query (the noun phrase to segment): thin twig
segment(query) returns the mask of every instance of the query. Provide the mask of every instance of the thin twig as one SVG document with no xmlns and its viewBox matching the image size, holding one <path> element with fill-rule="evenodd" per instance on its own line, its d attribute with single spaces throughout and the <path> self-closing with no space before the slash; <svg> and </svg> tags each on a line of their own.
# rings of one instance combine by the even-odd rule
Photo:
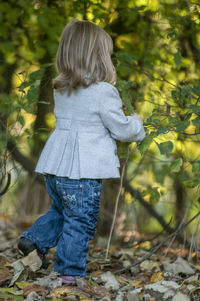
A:
<svg viewBox="0 0 200 301">
<path fill-rule="evenodd" d="M 107 260 L 108 256 L 108 254 L 110 246 L 111 239 L 113 231 L 116 218 L 117 211 L 118 207 L 119 199 L 121 193 L 123 182 L 124 175 L 125 171 L 125 168 L 129 158 L 130 152 L 129 146 L 128 148 L 128 154 L 125 162 L 122 168 L 122 171 L 120 180 L 120 184 L 118 192 L 115 203 L 114 214 L 112 222 L 111 229 L 109 235 L 106 251 L 105 260 Z"/>
<path fill-rule="evenodd" d="M 188 256 L 188 261 L 190 261 L 192 257 L 192 252 L 194 248 L 193 247 L 195 246 L 194 237 L 195 230 L 198 229 L 199 221 L 199 217 L 195 222 L 192 232 L 192 236 L 191 241 L 190 248 Z M 200 210 L 200 207 L 197 209 Z"/>
<path fill-rule="evenodd" d="M 178 226 L 177 230 L 179 230 L 183 224 L 187 216 L 189 208 L 191 204 L 191 203 L 188 205 L 183 218 Z M 169 250 L 169 249 L 173 243 L 176 238 L 176 237 L 178 233 L 178 231 L 176 235 L 174 235 L 174 236 L 169 244 L 169 245 L 165 253 L 165 257 L 166 256 Z"/>
<path fill-rule="evenodd" d="M 199 249 L 198 251 L 199 243 L 199 232 L 198 231 L 200 223 L 200 219 L 199 218 L 198 222 L 196 234 L 196 257 L 198 261 L 199 257 Z"/>
<path fill-rule="evenodd" d="M 122 269 L 114 271 L 114 274 L 120 273 L 125 271 L 131 268 L 132 267 L 136 266 L 152 256 L 155 253 L 171 238 L 175 235 L 176 235 L 183 229 L 200 215 L 200 210 L 196 215 L 187 222 L 180 227 L 176 228 L 178 229 L 172 233 L 168 236 L 160 243 L 156 246 L 152 248 L 150 252 L 149 252 L 139 260 L 138 260 L 132 264 Z"/>
<path fill-rule="evenodd" d="M 150 242 L 154 241 L 165 232 L 165 229 L 162 229 L 162 230 L 150 239 L 142 239 L 135 244 L 132 243 L 132 244 L 126 246 L 126 248 L 136 248 L 134 247 L 138 246 L 143 243 L 147 241 Z M 172 217 L 167 225 L 169 226 L 171 224 L 172 220 Z"/>
</svg>

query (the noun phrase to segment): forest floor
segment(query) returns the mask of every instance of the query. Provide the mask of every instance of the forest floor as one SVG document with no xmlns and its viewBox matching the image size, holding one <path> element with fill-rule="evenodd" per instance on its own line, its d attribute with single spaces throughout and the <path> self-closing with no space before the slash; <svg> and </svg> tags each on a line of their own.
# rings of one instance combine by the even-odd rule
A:
<svg viewBox="0 0 200 301">
<path fill-rule="evenodd" d="M 160 236 L 153 239 L 140 239 L 134 242 L 110 248 L 108 259 L 105 259 L 106 249 L 98 246 L 98 243 L 91 246 L 88 256 L 87 269 L 87 279 L 77 278 L 77 286 L 62 285 L 61 281 L 57 274 L 52 270 L 55 263 L 56 252 L 55 248 L 51 249 L 46 259 L 50 262 L 48 269 L 41 269 L 41 261 L 36 251 L 31 252 L 28 256 L 23 258 L 18 252 L 17 245 L 20 231 L 10 218 L 0 217 L 0 300 L 26 300 L 30 301 L 43 300 L 80 300 L 84 301 L 95 300 L 138 301 L 159 301 L 163 300 L 170 301 L 177 301 L 200 300 L 200 258 L 198 254 L 190 250 L 179 245 L 175 242 L 169 241 L 158 250 L 145 260 L 143 258 L 149 254 L 150 250 L 164 239 Z"/>
</svg>

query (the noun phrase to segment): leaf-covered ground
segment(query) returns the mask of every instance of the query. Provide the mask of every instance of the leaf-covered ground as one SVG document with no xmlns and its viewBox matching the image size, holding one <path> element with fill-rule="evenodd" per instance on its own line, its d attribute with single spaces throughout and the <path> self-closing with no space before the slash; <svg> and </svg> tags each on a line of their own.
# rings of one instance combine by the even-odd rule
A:
<svg viewBox="0 0 200 301">
<path fill-rule="evenodd" d="M 172 248 L 169 243 L 148 259 L 133 267 L 128 266 L 133 264 L 147 254 L 149 248 L 159 242 L 154 240 L 138 243 L 135 247 L 133 244 L 125 247 L 117 247 L 110 249 L 109 255 L 109 259 L 105 261 L 105 249 L 92 246 L 88 254 L 87 273 L 87 279 L 77 278 L 77 286 L 62 285 L 61 281 L 58 276 L 53 270 L 56 252 L 55 248 L 50 250 L 47 258 L 50 263 L 48 269 L 41 269 L 41 261 L 35 250 L 23 259 L 17 250 L 17 243 L 19 235 L 18 231 L 11 221 L 1 218 L 0 221 L 0 300 L 27 300 L 31 301 L 38 300 L 103 300 L 130 301 L 141 301 L 139 300 L 152 301 L 170 300 L 177 301 L 200 300 L 200 282 L 199 278 L 200 270 L 200 266 L 198 263 L 198 254 L 193 253 L 189 263 L 188 258 L 189 250 L 180 247 Z M 127 267 L 130 267 L 122 272 L 118 271 Z"/>
</svg>

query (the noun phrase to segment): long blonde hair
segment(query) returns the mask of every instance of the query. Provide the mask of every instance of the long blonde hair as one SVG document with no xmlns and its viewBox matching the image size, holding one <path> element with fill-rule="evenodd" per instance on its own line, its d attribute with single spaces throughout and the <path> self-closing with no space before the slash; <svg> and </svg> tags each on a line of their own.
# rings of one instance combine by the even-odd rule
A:
<svg viewBox="0 0 200 301">
<path fill-rule="evenodd" d="M 116 74 L 115 69 L 112 63 L 111 56 L 113 49 L 113 43 L 110 35 L 97 25 L 89 21 L 75 19 L 66 25 L 62 33 L 56 57 L 56 67 L 59 74 L 53 81 L 53 88 L 63 91 L 67 88 L 69 96 L 73 89 L 74 90 L 82 86 L 86 87 L 93 83 L 101 81 L 107 82 L 114 84 L 116 80 Z"/>
</svg>

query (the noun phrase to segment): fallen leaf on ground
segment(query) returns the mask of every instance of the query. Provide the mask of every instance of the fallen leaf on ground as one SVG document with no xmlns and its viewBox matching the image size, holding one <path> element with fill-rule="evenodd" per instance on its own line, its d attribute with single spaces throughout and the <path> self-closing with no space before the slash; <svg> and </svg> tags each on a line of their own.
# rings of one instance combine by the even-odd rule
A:
<svg viewBox="0 0 200 301">
<path fill-rule="evenodd" d="M 164 270 L 167 272 L 171 272 L 175 274 L 182 273 L 187 275 L 191 275 L 195 273 L 195 270 L 191 267 L 187 261 L 180 257 L 179 256 L 175 262 L 171 264 L 167 262 L 163 262 Z"/>
<path fill-rule="evenodd" d="M 21 259 L 20 260 L 26 268 L 27 265 L 29 267 L 31 271 L 35 272 L 35 271 L 39 270 L 42 264 L 42 262 L 39 256 L 38 255 L 36 248 L 35 250 L 34 250 L 28 254 L 29 255 Z"/>
<path fill-rule="evenodd" d="M 23 289 L 28 286 L 32 285 L 33 284 L 27 281 L 20 281 L 22 282 L 17 282 L 15 283 L 18 288 Z"/>
<path fill-rule="evenodd" d="M 0 288 L 0 300 L 24 300 L 23 296 L 19 296 L 23 294 L 23 291 L 16 291 L 12 288 Z"/>
<path fill-rule="evenodd" d="M 123 301 L 124 299 L 124 292 L 121 292 L 119 291 L 116 297 L 115 301 Z"/>
<path fill-rule="evenodd" d="M 6 257 L 2 256 L 0 256 L 0 266 L 9 266 L 11 263 L 12 262 L 8 261 Z"/>
<path fill-rule="evenodd" d="M 23 264 L 22 264 L 20 260 L 15 261 L 12 265 L 14 268 L 14 274 L 9 285 L 10 288 L 17 280 L 19 281 L 22 280 L 26 280 L 28 276 L 28 272 L 25 268 Z"/>
<path fill-rule="evenodd" d="M 103 296 L 109 293 L 107 291 L 105 288 L 98 285 L 90 285 L 88 281 L 85 279 L 80 277 L 76 277 L 76 282 L 78 287 L 85 292 L 91 294 L 89 295 L 100 297 L 98 296 Z"/>
<path fill-rule="evenodd" d="M 169 298 L 174 296 L 175 294 L 175 290 L 179 289 L 180 286 L 177 283 L 173 281 L 168 281 L 162 280 L 164 281 L 159 281 L 155 283 L 146 285 L 144 287 L 145 290 L 150 291 L 158 292 L 158 293 L 162 294 L 162 300 L 165 300 Z"/>
<path fill-rule="evenodd" d="M 73 286 L 64 285 L 62 286 L 57 288 L 52 291 L 50 295 L 53 298 L 64 298 L 73 295 L 78 297 L 80 299 L 78 300 L 87 301 L 91 301 L 94 299 L 91 299 L 88 295 L 84 293 L 79 289 L 78 288 Z"/>
<path fill-rule="evenodd" d="M 56 288 L 62 285 L 62 279 L 58 277 L 59 274 L 55 272 L 52 271 L 49 275 L 39 278 L 38 277 L 36 281 L 34 281 L 34 283 L 45 287 L 51 290 Z"/>
<path fill-rule="evenodd" d="M 48 295 L 48 290 L 47 290 L 42 286 L 35 284 L 31 285 L 30 285 L 24 288 L 23 291 L 24 296 L 27 297 L 30 293 L 34 291 L 35 292 L 38 294 L 42 293 L 46 295 L 47 293 Z"/>
<path fill-rule="evenodd" d="M 150 280 L 150 283 L 153 283 L 164 280 L 163 275 L 162 277 L 162 272 L 158 272 L 158 273 L 153 274 Z"/>
<path fill-rule="evenodd" d="M 128 291 L 130 292 L 127 292 L 126 296 L 126 300 L 129 301 L 139 301 L 139 296 L 137 292 L 133 291 Z"/>
<path fill-rule="evenodd" d="M 12 274 L 10 272 L 6 267 L 2 267 L 0 270 L 0 285 L 1 285 L 6 281 L 10 280 L 12 278 Z"/>
<path fill-rule="evenodd" d="M 105 287 L 105 288 L 114 290 L 118 290 L 119 288 L 119 284 L 114 275 L 109 271 L 105 272 L 107 273 L 100 274 L 102 275 L 100 276 L 102 281 L 106 283 L 104 285 Z"/>
<path fill-rule="evenodd" d="M 150 271 L 154 270 L 154 272 L 159 272 L 160 270 L 160 266 L 159 262 L 154 262 L 150 260 L 146 260 L 140 264 L 140 267 L 141 271 Z"/>
<path fill-rule="evenodd" d="M 35 292 L 34 291 L 30 292 L 30 293 L 25 300 L 28 301 L 34 301 L 39 300 L 37 301 L 41 300 L 41 297 Z M 44 300 L 43 298 L 42 300 Z"/>
<path fill-rule="evenodd" d="M 173 297 L 172 301 L 190 301 L 190 297 L 180 292 L 176 293 L 177 294 Z"/>
</svg>

